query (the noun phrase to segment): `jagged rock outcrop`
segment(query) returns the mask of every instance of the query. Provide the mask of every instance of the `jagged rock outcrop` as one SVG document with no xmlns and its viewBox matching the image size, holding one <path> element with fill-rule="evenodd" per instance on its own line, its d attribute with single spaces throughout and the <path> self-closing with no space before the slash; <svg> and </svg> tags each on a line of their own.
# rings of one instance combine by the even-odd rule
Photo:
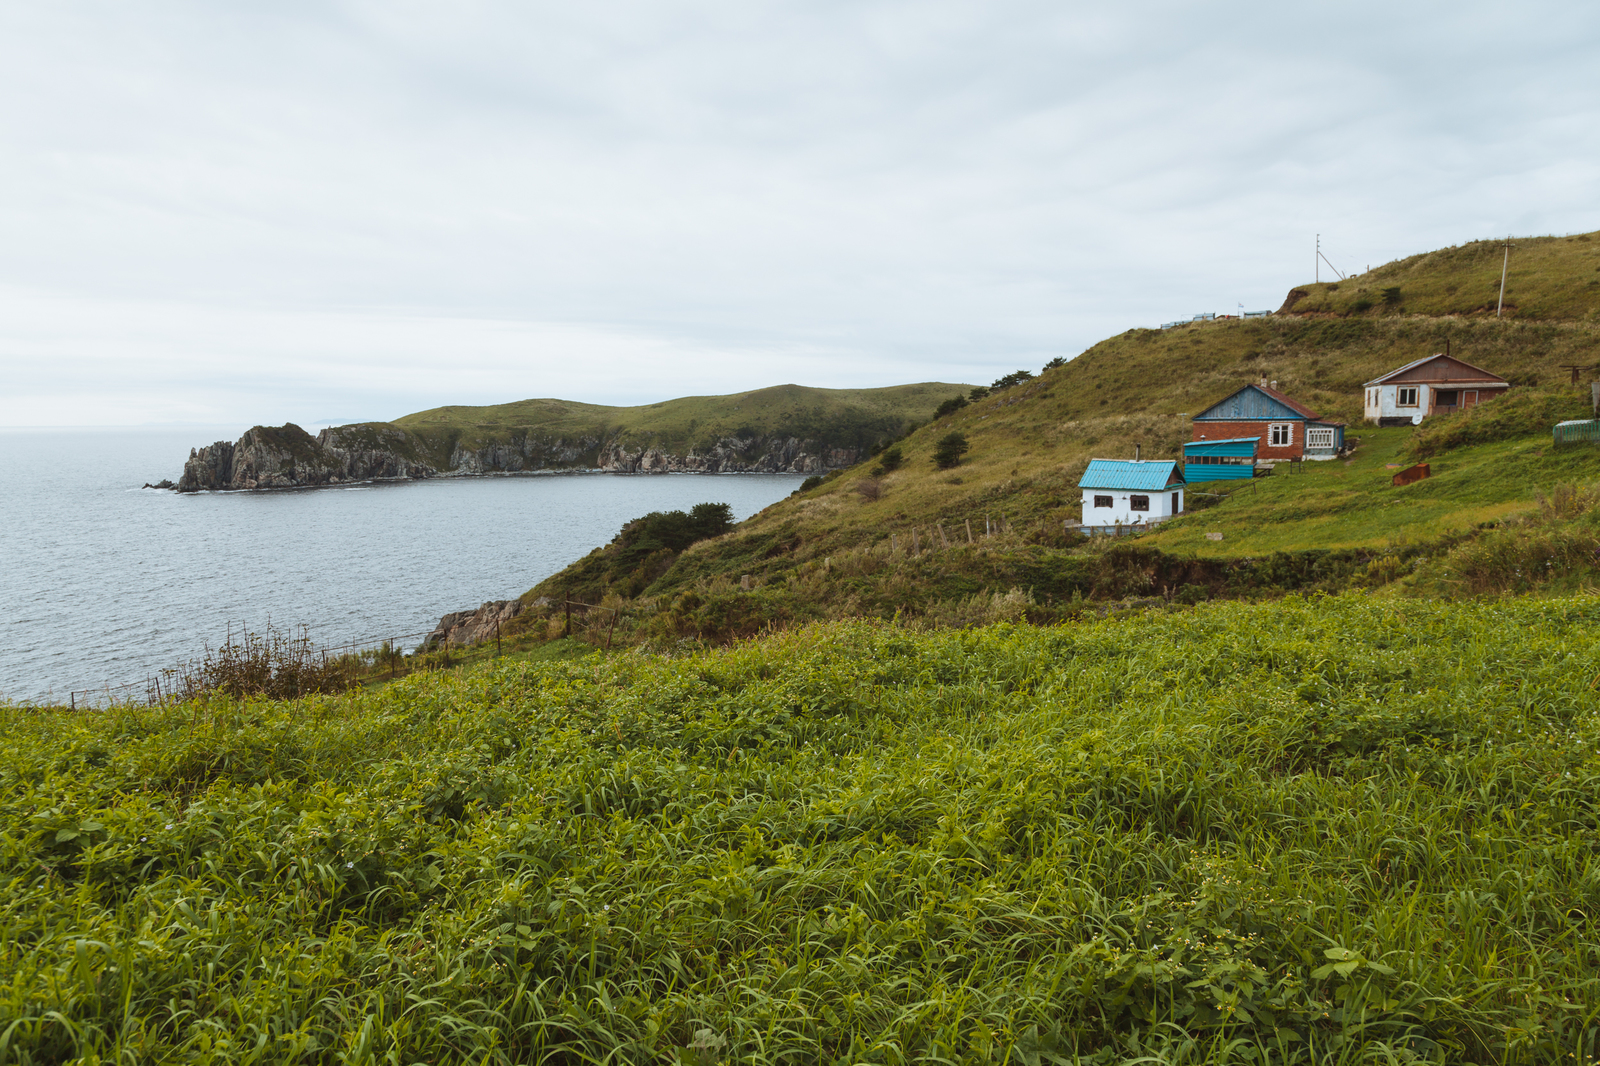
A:
<svg viewBox="0 0 1600 1066">
<path fill-rule="evenodd" d="M 577 469 L 622 473 L 717 472 L 785 472 L 813 474 L 850 466 L 861 458 L 860 450 L 789 436 L 758 438 L 724 437 L 701 453 L 691 447 L 681 456 L 654 444 L 603 436 L 543 439 L 524 429 L 506 430 L 506 438 L 470 447 L 452 434 L 410 430 L 381 422 L 325 428 L 315 437 L 293 423 L 278 427 L 254 427 L 233 443 L 222 441 L 192 451 L 175 489 L 180 492 L 311 487 L 381 479 L 411 479 Z"/>
<path fill-rule="evenodd" d="M 488 601 L 475 610 L 455 612 L 442 616 L 439 623 L 423 644 L 427 647 L 472 645 L 495 638 L 498 629 L 519 615 L 524 607 L 520 600 Z"/>
<path fill-rule="evenodd" d="M 217 441 L 212 445 L 192 450 L 176 488 L 180 492 L 223 489 L 232 487 L 232 462 L 235 445 L 227 441 Z"/>
<path fill-rule="evenodd" d="M 598 469 L 628 473 L 715 472 L 774 472 L 817 473 L 853 465 L 862 456 L 858 449 L 829 447 L 816 441 L 785 437 L 743 439 L 729 436 L 720 440 L 704 453 L 696 453 L 692 448 L 683 456 L 669 454 L 656 447 L 644 447 L 623 442 L 608 443 L 600 452 Z"/>
</svg>

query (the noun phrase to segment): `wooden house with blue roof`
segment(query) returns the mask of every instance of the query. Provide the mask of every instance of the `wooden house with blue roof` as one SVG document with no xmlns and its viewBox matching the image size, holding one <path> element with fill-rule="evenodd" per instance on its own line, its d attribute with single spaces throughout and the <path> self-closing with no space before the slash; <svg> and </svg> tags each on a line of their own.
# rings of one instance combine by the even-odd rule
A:
<svg viewBox="0 0 1600 1066">
<path fill-rule="evenodd" d="M 1322 420 L 1317 413 L 1262 381 L 1242 388 L 1195 416 L 1192 423 L 1192 441 L 1234 441 L 1252 436 L 1260 441 L 1255 457 L 1255 463 L 1307 459 L 1318 460 L 1335 458 L 1344 448 L 1344 424 Z"/>
<path fill-rule="evenodd" d="M 1086 531 L 1115 531 L 1152 524 L 1182 512 L 1185 480 L 1181 467 L 1174 460 L 1120 460 L 1092 459 L 1078 483 L 1082 493 L 1082 524 Z"/>
</svg>

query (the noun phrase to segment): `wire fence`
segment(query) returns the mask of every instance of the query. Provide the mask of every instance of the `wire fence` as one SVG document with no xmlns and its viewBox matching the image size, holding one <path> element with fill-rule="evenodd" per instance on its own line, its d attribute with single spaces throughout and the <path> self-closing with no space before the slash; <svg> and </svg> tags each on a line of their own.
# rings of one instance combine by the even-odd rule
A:
<svg viewBox="0 0 1600 1066">
<path fill-rule="evenodd" d="M 152 706 L 182 698 L 186 688 L 185 682 L 196 672 L 196 664 L 190 663 L 183 666 L 167 668 L 147 675 L 146 679 L 117 684 L 107 683 L 100 686 L 69 691 L 67 705 L 71 710 L 88 709 L 95 710 L 124 705 Z M 313 652 L 324 660 L 361 659 L 386 648 L 395 650 L 400 658 L 408 657 L 410 653 L 398 651 L 404 642 L 425 640 L 437 630 L 431 630 L 366 638 L 328 646 L 314 645 Z M 391 661 L 391 672 L 397 668 Z"/>
<path fill-rule="evenodd" d="M 450 665 L 449 651 L 472 645 L 443 643 L 436 647 L 423 643 L 440 632 L 436 629 L 371 637 L 325 646 L 308 644 L 310 651 L 324 662 L 341 660 L 366 666 L 371 678 L 396 677 L 414 670 L 405 662 L 419 657 L 411 652 L 399 650 L 408 642 L 419 642 L 415 652 L 442 651 L 445 665 Z M 68 691 L 67 707 L 72 710 L 99 710 L 119 706 L 153 706 L 185 698 L 192 687 L 189 683 L 198 671 L 196 662 L 151 673 L 141 680 Z M 563 635 L 598 643 L 603 637 L 605 649 L 610 650 L 618 622 L 624 614 L 651 613 L 637 605 L 620 608 L 568 599 L 556 605 L 564 610 Z M 502 627 L 496 622 L 491 634 L 471 644 L 495 643 L 498 656 Z M 593 612 L 603 612 L 599 618 L 593 618 Z"/>
</svg>

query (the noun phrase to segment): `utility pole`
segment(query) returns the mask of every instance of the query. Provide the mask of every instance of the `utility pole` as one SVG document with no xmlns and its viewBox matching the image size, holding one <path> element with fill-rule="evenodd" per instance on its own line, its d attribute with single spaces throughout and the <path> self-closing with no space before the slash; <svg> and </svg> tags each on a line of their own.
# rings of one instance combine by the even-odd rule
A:
<svg viewBox="0 0 1600 1066">
<path fill-rule="evenodd" d="M 1316 255 L 1314 263 L 1314 279 L 1316 283 L 1320 283 L 1320 263 L 1321 259 L 1320 246 L 1320 234 L 1316 234 Z"/>
<path fill-rule="evenodd" d="M 1496 314 L 1497 318 L 1501 317 L 1501 310 L 1503 306 L 1503 302 L 1511 242 L 1511 238 L 1508 234 L 1503 262 L 1502 276 Z"/>
</svg>

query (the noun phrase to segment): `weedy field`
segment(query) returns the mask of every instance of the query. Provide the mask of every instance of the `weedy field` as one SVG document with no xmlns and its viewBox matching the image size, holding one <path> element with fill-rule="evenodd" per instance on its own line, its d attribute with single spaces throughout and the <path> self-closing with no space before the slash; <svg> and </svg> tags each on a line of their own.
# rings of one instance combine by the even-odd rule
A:
<svg viewBox="0 0 1600 1066">
<path fill-rule="evenodd" d="M 5 709 L 1 746 L 0 1062 L 715 1062 L 1596 1063 L 1600 1048 L 1600 605 L 1592 598 L 1491 603 L 1390 602 L 1355 594 L 1197 607 L 1073 625 L 911 632 L 887 623 L 834 623 L 679 657 L 628 653 L 412 676 L 375 691 L 283 702 L 215 700 L 89 715 Z"/>
</svg>

